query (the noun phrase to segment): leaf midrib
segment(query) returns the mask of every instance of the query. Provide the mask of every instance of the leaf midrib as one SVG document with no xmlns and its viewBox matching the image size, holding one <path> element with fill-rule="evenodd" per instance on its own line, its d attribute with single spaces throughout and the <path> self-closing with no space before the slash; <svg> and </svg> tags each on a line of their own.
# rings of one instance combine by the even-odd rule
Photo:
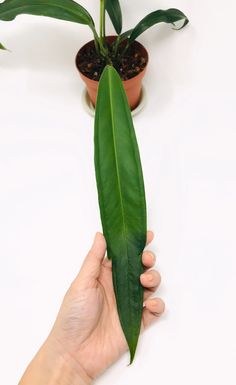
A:
<svg viewBox="0 0 236 385">
<path fill-rule="evenodd" d="M 110 71 L 108 72 L 109 86 L 109 98 L 111 115 L 112 127 L 112 135 L 114 151 L 115 159 L 116 171 L 118 183 L 118 187 L 121 205 L 122 218 L 123 226 L 124 224 L 124 229 L 123 234 L 124 232 L 124 237 L 127 242 L 128 237 L 127 236 L 127 232 L 125 220 L 125 212 L 123 202 L 122 191 L 121 187 L 120 174 L 117 157 L 117 150 L 115 140 L 116 135 L 115 134 L 115 123 L 112 97 L 111 76 Z M 128 255 L 128 248 L 127 250 L 126 249 Z"/>
<path fill-rule="evenodd" d="M 127 228 L 125 220 L 125 213 L 122 194 L 121 184 L 119 172 L 119 168 L 117 158 L 117 150 L 115 140 L 115 123 L 112 96 L 112 91 L 111 82 L 112 84 L 111 74 L 109 70 L 108 72 L 109 95 L 110 109 L 111 113 L 112 129 L 112 135 L 114 151 L 115 159 L 116 171 L 118 183 L 118 187 L 121 205 L 122 218 L 123 226 L 123 234 L 125 241 L 126 248 L 127 268 L 127 275 L 128 293 L 130 290 L 129 277 L 129 270 L 128 249 L 128 243 Z M 129 306 L 131 305 L 129 292 L 127 296 L 128 300 Z M 132 312 L 130 312 L 131 321 L 132 323 L 132 318 L 131 316 Z"/>
</svg>

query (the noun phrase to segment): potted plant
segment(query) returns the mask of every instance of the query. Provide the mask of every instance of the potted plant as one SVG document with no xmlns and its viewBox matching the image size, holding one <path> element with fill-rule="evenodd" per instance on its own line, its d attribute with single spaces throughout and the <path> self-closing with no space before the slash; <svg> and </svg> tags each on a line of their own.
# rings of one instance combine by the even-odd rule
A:
<svg viewBox="0 0 236 385">
<path fill-rule="evenodd" d="M 79 51 L 76 57 L 76 64 L 83 80 L 85 81 L 91 101 L 95 105 L 98 87 L 98 82 L 102 72 L 107 64 L 113 65 L 121 77 L 128 99 L 131 109 L 133 109 L 138 105 L 141 92 L 141 85 L 142 79 L 145 73 L 148 61 L 148 54 L 145 48 L 139 43 L 136 40 L 143 32 L 154 25 L 162 22 L 172 24 L 175 29 L 181 29 L 188 23 L 188 18 L 179 9 L 157 10 L 152 12 L 146 16 L 133 28 L 122 33 L 122 15 L 119 0 L 100 0 L 100 13 L 99 32 L 97 32 L 93 18 L 86 9 L 76 2 L 72 0 L 5 0 L 0 5 L 0 20 L 9 21 L 14 19 L 17 15 L 24 14 L 40 15 L 69 21 L 87 25 L 90 28 L 93 35 L 93 40 L 84 45 Z M 106 13 L 108 13 L 117 34 L 114 36 L 106 36 Z M 177 28 L 175 23 L 182 20 L 182 25 Z M 0 44 L 0 49 L 5 49 L 4 45 Z"/>
<path fill-rule="evenodd" d="M 130 352 L 130 363 L 133 361 L 139 336 L 143 309 L 143 289 L 139 279 L 143 270 L 141 256 L 146 240 L 146 207 L 144 183 L 138 146 L 135 135 L 130 108 L 135 108 L 139 101 L 141 86 L 141 81 L 145 73 L 148 60 L 148 54 L 144 47 L 136 41 L 137 37 L 151 26 L 161 22 L 170 23 L 175 26 L 176 22 L 182 20 L 181 29 L 188 23 L 187 17 L 178 9 L 159 10 L 152 12 L 142 19 L 134 28 L 122 33 L 122 18 L 119 0 L 100 0 L 100 30 L 98 35 L 92 17 L 82 6 L 72 0 L 6 0 L 0 4 L 0 20 L 13 20 L 17 15 L 22 14 L 42 15 L 88 25 L 92 31 L 94 39 L 81 48 L 76 57 L 76 63 L 82 77 L 86 83 L 92 102 L 96 104 L 95 113 L 94 147 L 95 151 L 95 168 L 99 202 L 102 225 L 107 244 L 108 258 L 112 258 L 112 268 L 113 282 L 119 318 Z M 105 19 L 106 11 L 110 17 L 117 34 L 116 36 L 106 36 L 105 29 Z M 0 49 L 5 49 L 1 43 Z"/>
</svg>

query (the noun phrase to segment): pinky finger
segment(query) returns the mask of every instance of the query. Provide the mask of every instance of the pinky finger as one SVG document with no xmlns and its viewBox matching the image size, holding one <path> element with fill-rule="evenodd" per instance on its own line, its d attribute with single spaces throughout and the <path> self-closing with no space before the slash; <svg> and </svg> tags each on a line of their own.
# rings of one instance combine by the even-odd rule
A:
<svg viewBox="0 0 236 385">
<path fill-rule="evenodd" d="M 154 298 L 150 299 L 145 302 L 145 306 L 143 312 L 143 328 L 145 329 L 151 325 L 157 318 L 161 316 L 165 309 L 165 304 L 162 299 L 158 298 Z"/>
</svg>

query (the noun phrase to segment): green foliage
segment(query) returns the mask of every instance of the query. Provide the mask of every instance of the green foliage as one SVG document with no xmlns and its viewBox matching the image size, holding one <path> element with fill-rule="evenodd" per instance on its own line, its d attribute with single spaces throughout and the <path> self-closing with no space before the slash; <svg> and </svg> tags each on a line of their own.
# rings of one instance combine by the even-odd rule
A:
<svg viewBox="0 0 236 385">
<path fill-rule="evenodd" d="M 104 70 L 100 80 L 96 106 L 94 143 L 95 147 L 95 167 L 100 210 L 103 230 L 107 243 L 108 257 L 112 259 L 113 281 L 120 321 L 130 350 L 130 362 L 133 360 L 139 336 L 143 305 L 143 289 L 140 283 L 140 275 L 143 271 L 141 257 L 146 241 L 146 208 L 144 187 L 140 157 L 130 110 L 121 79 L 115 69 L 111 66 L 107 66 Z"/>
<path fill-rule="evenodd" d="M 143 270 L 141 257 L 146 241 L 146 207 L 144 186 L 140 158 L 130 110 L 120 77 L 112 66 L 107 66 L 104 71 L 100 80 L 96 107 L 94 144 L 95 142 L 95 167 L 100 211 L 104 234 L 107 242 L 108 257 L 112 259 L 113 282 L 121 325 L 130 350 L 130 362 L 133 361 L 140 331 L 143 303 L 143 290 L 139 278 Z M 99 55 L 109 63 L 118 55 L 123 55 L 129 46 L 135 39 L 152 26 L 162 22 L 174 25 L 179 21 L 183 21 L 182 28 L 188 23 L 188 19 L 179 9 L 157 10 L 147 15 L 134 28 L 122 33 L 122 15 L 119 0 L 100 0 L 100 35 L 98 35 L 93 19 L 86 9 L 73 0 L 5 0 L 0 5 L 0 20 L 9 21 L 22 14 L 39 15 L 73 22 L 88 25 L 93 32 L 96 49 Z M 112 55 L 106 45 L 105 24 L 106 10 L 118 35 L 112 46 Z M 120 44 L 126 40 L 123 52 L 118 49 Z M 5 49 L 1 43 L 0 49 Z"/>
<path fill-rule="evenodd" d="M 175 26 L 175 23 L 182 20 L 183 22 L 182 26 L 179 29 L 183 28 L 189 21 L 187 17 L 180 11 L 177 9 L 169 9 L 167 10 L 158 10 L 153 12 L 149 14 L 140 21 L 133 30 L 130 36 L 129 40 L 130 44 L 133 41 L 140 35 L 148 29 L 156 24 L 163 22 L 165 23 L 169 23 Z"/>
<path fill-rule="evenodd" d="M 2 50 L 6 50 L 6 49 L 0 42 L 0 49 Z"/>
<path fill-rule="evenodd" d="M 89 25 L 94 25 L 93 19 L 87 11 L 79 4 L 72 0 L 29 0 L 31 1 L 23 0 L 6 0 L 0 4 L 0 20 L 11 21 L 17 16 L 21 14 L 25 14 L 46 16 L 58 19 L 79 23 Z"/>
<path fill-rule="evenodd" d="M 113 55 L 118 53 L 118 46 L 127 38 L 127 44 L 122 53 L 119 50 L 119 54 L 124 54 L 131 43 L 146 30 L 154 25 L 162 22 L 174 25 L 178 21 L 183 20 L 182 28 L 188 23 L 188 19 L 182 12 L 177 9 L 159 10 L 150 13 L 139 22 L 134 29 L 121 34 L 122 28 L 122 14 L 119 0 L 100 0 L 100 36 L 98 35 L 92 18 L 88 11 L 76 2 L 72 0 L 5 0 L 0 5 L 0 20 L 9 21 L 14 19 L 17 15 L 24 14 L 39 15 L 88 25 L 91 29 L 93 33 L 95 42 L 95 46 L 99 55 L 104 58 L 105 58 L 107 63 L 113 62 L 106 46 L 105 31 L 105 10 L 106 10 L 112 22 L 118 37 L 114 44 L 115 48 L 112 52 Z"/>
<path fill-rule="evenodd" d="M 114 27 L 118 35 L 121 33 L 122 29 L 122 17 L 121 8 L 119 2 L 119 0 L 105 0 L 105 7 L 108 13 Z"/>
</svg>

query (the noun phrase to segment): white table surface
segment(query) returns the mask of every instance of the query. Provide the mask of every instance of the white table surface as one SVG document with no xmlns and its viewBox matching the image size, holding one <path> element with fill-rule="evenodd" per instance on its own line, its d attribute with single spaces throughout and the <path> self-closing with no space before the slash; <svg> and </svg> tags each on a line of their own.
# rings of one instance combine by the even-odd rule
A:
<svg viewBox="0 0 236 385">
<path fill-rule="evenodd" d="M 148 226 L 157 233 L 152 248 L 157 254 L 157 265 L 162 275 L 162 284 L 158 294 L 167 302 L 166 315 L 142 336 L 134 364 L 127 368 L 128 356 L 124 357 L 96 382 L 102 385 L 152 384 L 171 385 L 210 385 L 235 385 L 236 335 L 235 329 L 236 321 L 235 301 L 236 285 L 236 144 L 235 91 L 236 87 L 235 32 L 235 2 L 231 0 L 226 3 L 210 0 L 204 2 L 183 0 L 154 1 L 138 4 L 133 0 L 127 4 L 123 1 L 125 27 L 129 28 L 150 11 L 160 8 L 177 7 L 189 16 L 191 23 L 186 29 L 176 32 L 163 25 L 147 32 L 139 40 L 147 46 L 150 54 L 150 61 L 145 83 L 148 94 L 147 106 L 134 120 L 143 164 L 148 208 Z M 0 259 L 1 263 L 0 274 L 0 345 L 1 383 L 5 385 L 16 384 L 29 361 L 49 332 L 66 289 L 78 271 L 96 230 L 101 230 L 93 164 L 93 120 L 83 109 L 81 101 L 83 86 L 74 65 L 74 57 L 81 45 L 92 37 L 85 26 L 23 15 L 12 23 L 0 22 L 0 39 L 12 52 L 0 52 Z M 97 19 L 98 9 L 93 2 L 81 1 Z"/>
</svg>

